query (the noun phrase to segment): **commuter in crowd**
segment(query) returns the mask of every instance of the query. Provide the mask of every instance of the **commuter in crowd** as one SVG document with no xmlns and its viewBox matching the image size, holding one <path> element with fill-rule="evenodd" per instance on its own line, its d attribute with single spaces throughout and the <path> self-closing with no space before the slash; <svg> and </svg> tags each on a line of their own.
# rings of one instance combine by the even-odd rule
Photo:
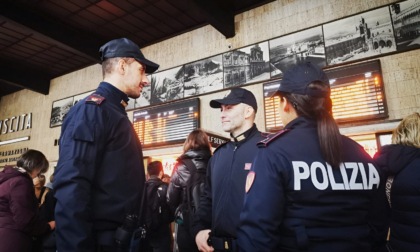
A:
<svg viewBox="0 0 420 252">
<path fill-rule="evenodd" d="M 183 145 L 183 154 L 177 158 L 177 162 L 174 169 L 167 195 L 168 203 L 175 214 L 176 228 L 175 241 L 179 252 L 189 252 L 198 251 L 194 236 L 191 235 L 191 227 L 193 214 L 197 208 L 201 190 L 198 188 L 194 190 L 194 184 L 200 187 L 200 182 L 205 180 L 207 165 L 208 161 L 212 154 L 211 147 L 208 139 L 208 135 L 201 129 L 196 129 L 189 134 Z M 202 181 L 199 177 L 204 178 Z"/>
<path fill-rule="evenodd" d="M 168 188 L 168 184 L 162 181 L 163 173 L 163 164 L 159 161 L 150 162 L 147 167 L 149 178 L 146 183 L 147 198 L 146 201 L 147 205 L 146 216 L 146 222 L 148 229 L 148 234 L 147 232 L 149 246 L 148 251 L 153 252 L 166 252 L 171 251 L 171 235 L 172 237 L 170 223 L 173 219 L 166 201 L 166 196 Z"/>
<path fill-rule="evenodd" d="M 220 108 L 222 127 L 225 132 L 229 132 L 231 137 L 231 141 L 221 145 L 215 151 L 208 164 L 205 189 L 200 199 L 200 204 L 196 213 L 193 225 L 193 232 L 199 251 L 211 251 L 230 250 L 235 249 L 236 229 L 239 223 L 239 216 L 243 203 L 245 180 L 252 163 L 257 148 L 256 144 L 265 138 L 262 133 L 258 130 L 254 122 L 257 110 L 257 103 L 253 94 L 248 90 L 241 88 L 233 88 L 225 98 L 210 101 L 210 106 L 214 108 Z"/>
<path fill-rule="evenodd" d="M 49 164 L 44 154 L 39 151 L 30 149 L 20 156 L 17 162 L 16 166 L 5 166 L 4 170 L 0 172 L 0 252 L 23 251 L 31 251 L 32 247 L 32 237 L 44 234 L 54 229 L 55 225 L 54 221 L 46 222 L 39 218 L 38 202 L 35 196 L 34 185 L 32 180 L 40 174 L 47 172 Z"/>
<path fill-rule="evenodd" d="M 162 177 L 162 181 L 169 184 L 171 179 L 171 178 L 168 174 L 164 174 Z"/>
<path fill-rule="evenodd" d="M 238 231 L 238 244 L 241 251 L 371 251 L 373 240 L 369 235 L 373 231 L 367 218 L 371 205 L 381 183 L 381 177 L 371 158 L 360 145 L 347 137 L 341 135 L 332 115 L 329 80 L 324 72 L 316 66 L 308 62 L 295 65 L 285 73 L 277 92 L 280 99 L 278 107 L 282 122 L 285 126 L 283 130 L 258 143 L 259 148 L 246 181 L 246 193 Z"/>
<path fill-rule="evenodd" d="M 99 49 L 102 64 L 103 80 L 94 93 L 81 100 L 70 109 L 63 122 L 60 139 L 58 164 L 55 173 L 54 190 L 57 201 L 55 216 L 57 224 L 56 237 L 58 251 L 117 251 L 117 246 L 125 247 L 129 244 L 122 244 L 114 239 L 116 229 L 122 225 L 126 217 L 138 214 L 145 181 L 145 174 L 141 144 L 126 113 L 125 108 L 130 98 L 135 99 L 139 97 L 144 86 L 149 85 L 149 81 L 146 75 L 152 73 L 158 69 L 158 65 L 146 59 L 136 44 L 127 38 L 122 38 L 109 41 Z"/>
<path fill-rule="evenodd" d="M 40 216 L 43 220 L 48 221 L 55 221 L 54 212 L 56 203 L 56 199 L 54 197 L 53 187 L 54 175 L 50 175 L 49 182 L 45 185 L 46 189 L 41 197 L 40 208 Z M 56 249 L 55 235 L 54 230 L 42 236 L 42 251 L 47 252 L 54 252 L 58 249 Z"/>
<path fill-rule="evenodd" d="M 420 251 L 420 242 L 419 238 L 420 230 L 420 220 L 419 216 L 420 210 L 420 113 L 413 113 L 402 120 L 394 131 L 392 137 L 392 144 L 383 146 L 379 152 L 374 156 L 380 170 L 384 172 L 387 179 L 386 183 L 385 202 L 385 209 L 380 209 L 380 212 L 387 212 L 388 216 L 386 231 L 390 228 L 390 233 L 388 246 L 390 251 Z"/>
<path fill-rule="evenodd" d="M 44 192 L 46 188 L 45 186 L 46 180 L 45 175 L 41 174 L 40 175 L 34 178 L 33 181 L 35 192 L 36 197 L 39 204 L 41 201 L 41 197 Z"/>
</svg>

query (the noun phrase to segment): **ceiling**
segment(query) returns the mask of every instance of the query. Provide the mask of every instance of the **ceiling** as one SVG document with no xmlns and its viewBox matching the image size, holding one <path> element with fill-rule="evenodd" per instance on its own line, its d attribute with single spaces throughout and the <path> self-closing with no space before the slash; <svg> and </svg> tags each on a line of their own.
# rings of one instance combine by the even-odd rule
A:
<svg viewBox="0 0 420 252">
<path fill-rule="evenodd" d="M 45 94 L 49 93 L 50 79 L 72 72 L 99 62 L 98 48 L 108 41 L 117 38 L 126 37 L 134 41 L 141 47 L 147 46 L 206 25 L 210 24 L 227 38 L 235 36 L 234 16 L 245 11 L 275 1 L 273 0 L 2 0 L 0 4 L 0 97 L 25 89 Z"/>
</svg>

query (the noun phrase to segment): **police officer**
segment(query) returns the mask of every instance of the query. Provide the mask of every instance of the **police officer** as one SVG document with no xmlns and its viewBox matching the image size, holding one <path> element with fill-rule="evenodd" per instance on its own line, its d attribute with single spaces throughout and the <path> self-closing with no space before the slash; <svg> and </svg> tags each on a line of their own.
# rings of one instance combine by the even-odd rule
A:
<svg viewBox="0 0 420 252">
<path fill-rule="evenodd" d="M 199 251 L 234 251 L 235 247 L 236 229 L 239 222 L 239 214 L 243 204 L 244 189 L 246 176 L 251 166 L 254 155 L 257 149 L 256 144 L 264 138 L 262 134 L 257 128 L 254 122 L 257 109 L 257 103 L 253 94 L 248 90 L 241 88 L 233 88 L 225 98 L 213 100 L 209 103 L 212 108 L 221 108 L 221 118 L 223 131 L 230 133 L 231 141 L 219 146 L 210 160 L 207 168 L 206 183 L 205 189 L 200 199 L 200 203 L 192 229 Z"/>
<path fill-rule="evenodd" d="M 368 235 L 374 230 L 370 228 L 367 217 L 374 196 L 378 191 L 381 177 L 371 158 L 358 143 L 340 134 L 332 115 L 332 102 L 330 98 L 329 80 L 323 71 L 311 63 L 304 63 L 295 66 L 285 73 L 277 93 L 280 99 L 279 108 L 281 119 L 285 126 L 283 130 L 261 142 L 250 172 L 247 177 L 244 207 L 240 216 L 240 226 L 238 232 L 238 245 L 242 251 L 371 251 L 372 240 Z"/>
<path fill-rule="evenodd" d="M 145 73 L 153 73 L 159 66 L 145 58 L 136 44 L 128 39 L 122 38 L 110 41 L 100 48 L 103 75 L 104 79 L 94 93 L 77 103 L 68 113 L 63 123 L 61 132 L 58 164 L 55 173 L 54 187 L 57 204 L 55 213 L 57 226 L 57 245 L 58 251 L 117 251 L 114 239 L 115 230 L 122 224 L 127 215 L 139 213 L 139 204 L 145 181 L 145 175 L 141 144 L 125 111 L 129 98 L 138 98 L 144 86 L 150 85 Z"/>
</svg>

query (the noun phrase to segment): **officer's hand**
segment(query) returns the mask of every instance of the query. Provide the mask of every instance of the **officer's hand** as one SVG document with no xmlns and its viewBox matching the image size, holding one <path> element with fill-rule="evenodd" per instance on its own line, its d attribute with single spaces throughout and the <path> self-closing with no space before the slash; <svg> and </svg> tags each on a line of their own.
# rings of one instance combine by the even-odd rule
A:
<svg viewBox="0 0 420 252">
<path fill-rule="evenodd" d="M 207 242 L 209 237 L 210 229 L 205 229 L 207 230 L 202 230 L 196 235 L 195 240 L 199 251 L 206 252 L 212 252 L 214 251 L 213 247 L 209 246 Z"/>
<path fill-rule="evenodd" d="M 54 230 L 55 228 L 55 221 L 51 221 L 47 223 L 49 224 L 51 230 Z"/>
</svg>

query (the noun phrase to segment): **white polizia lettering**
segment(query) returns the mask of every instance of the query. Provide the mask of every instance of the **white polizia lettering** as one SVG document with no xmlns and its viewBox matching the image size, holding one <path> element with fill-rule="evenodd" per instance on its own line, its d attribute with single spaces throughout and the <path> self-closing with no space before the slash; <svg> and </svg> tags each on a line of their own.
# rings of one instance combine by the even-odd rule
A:
<svg viewBox="0 0 420 252">
<path fill-rule="evenodd" d="M 341 178 L 338 176 L 334 178 L 334 172 L 332 168 L 328 163 L 314 162 L 310 165 L 302 161 L 292 161 L 294 176 L 294 190 L 301 190 L 302 186 L 302 182 L 309 179 L 313 186 L 319 190 L 326 190 L 330 185 L 332 190 L 370 190 L 374 188 L 374 186 L 379 187 L 380 179 L 379 174 L 374 165 L 370 163 L 366 164 L 353 162 L 340 163 L 340 169 L 335 172 L 341 173 Z"/>
</svg>

